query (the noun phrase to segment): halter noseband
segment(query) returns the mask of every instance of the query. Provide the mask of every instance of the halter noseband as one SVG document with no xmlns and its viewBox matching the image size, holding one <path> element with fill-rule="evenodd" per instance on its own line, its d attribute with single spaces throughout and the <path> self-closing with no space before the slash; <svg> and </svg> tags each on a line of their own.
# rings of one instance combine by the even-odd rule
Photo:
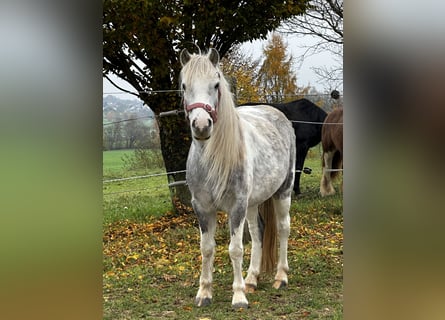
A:
<svg viewBox="0 0 445 320">
<path fill-rule="evenodd" d="M 201 108 L 208 112 L 211 117 L 213 121 L 213 123 L 216 123 L 217 121 L 217 112 L 216 107 L 214 110 L 209 104 L 199 103 L 200 102 L 189 105 L 186 105 L 185 108 L 187 115 L 194 109 L 199 108 Z"/>
<path fill-rule="evenodd" d="M 217 122 L 217 108 L 219 104 L 221 97 L 221 92 L 222 91 L 218 90 L 218 100 L 217 104 L 214 109 L 209 104 L 201 103 L 194 103 L 190 105 L 185 105 L 185 108 L 187 116 L 188 118 L 188 113 L 190 113 L 193 109 L 200 108 L 201 108 L 208 112 L 212 119 L 214 124 Z M 185 104 L 185 100 L 184 103 Z"/>
</svg>

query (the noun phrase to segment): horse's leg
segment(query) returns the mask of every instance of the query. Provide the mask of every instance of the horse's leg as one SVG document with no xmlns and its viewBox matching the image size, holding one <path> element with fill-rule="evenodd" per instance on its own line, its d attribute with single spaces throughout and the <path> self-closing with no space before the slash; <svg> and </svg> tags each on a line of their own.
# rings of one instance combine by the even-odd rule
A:
<svg viewBox="0 0 445 320">
<path fill-rule="evenodd" d="M 335 190 L 333 187 L 331 179 L 331 174 L 330 169 L 332 169 L 332 162 L 334 155 L 335 151 L 325 151 L 327 152 L 323 152 L 323 166 L 322 178 L 320 184 L 320 192 L 322 196 L 326 196 L 335 194 Z"/>
<path fill-rule="evenodd" d="M 257 206 L 253 206 L 248 208 L 247 215 L 248 226 L 252 241 L 251 255 L 250 260 L 250 264 L 247 276 L 245 280 L 245 292 L 250 293 L 254 292 L 257 287 L 257 282 L 260 271 L 261 266 L 262 250 L 262 241 L 263 231 L 262 233 L 263 226 L 259 215 Z"/>
<path fill-rule="evenodd" d="M 294 185 L 293 189 L 295 193 L 295 195 L 301 194 L 300 185 L 301 172 L 303 169 L 305 159 L 309 148 L 305 145 L 297 145 L 296 157 L 295 168 L 295 172 Z"/>
<path fill-rule="evenodd" d="M 200 307 L 205 306 L 210 304 L 212 300 L 212 289 L 213 271 L 214 253 L 216 244 L 214 238 L 216 226 L 216 212 L 208 213 L 198 209 L 196 204 L 193 205 L 196 214 L 197 212 L 200 228 L 201 240 L 200 245 L 202 257 L 202 267 L 200 279 L 200 286 L 195 301 L 196 305 Z"/>
<path fill-rule="evenodd" d="M 277 289 L 285 287 L 288 285 L 288 276 L 287 276 L 289 269 L 287 256 L 288 244 L 288 240 L 290 232 L 290 217 L 289 213 L 291 202 L 291 196 L 281 199 L 273 198 L 274 208 L 276 216 L 277 224 L 277 228 L 279 244 L 279 254 L 277 267 L 277 271 L 273 285 L 273 287 Z"/>
<path fill-rule="evenodd" d="M 230 226 L 231 238 L 229 246 L 229 253 L 233 268 L 234 277 L 233 284 L 233 290 L 232 307 L 235 309 L 244 308 L 244 309 L 248 307 L 248 302 L 245 295 L 245 283 L 242 274 L 243 250 L 243 245 L 242 240 L 247 207 L 240 205 L 230 212 Z"/>
</svg>

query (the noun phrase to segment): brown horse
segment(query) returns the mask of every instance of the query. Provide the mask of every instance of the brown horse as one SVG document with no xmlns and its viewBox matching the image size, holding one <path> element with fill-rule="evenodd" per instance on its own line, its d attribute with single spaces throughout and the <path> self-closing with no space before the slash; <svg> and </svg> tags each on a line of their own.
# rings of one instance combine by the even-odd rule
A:
<svg viewBox="0 0 445 320">
<path fill-rule="evenodd" d="M 338 108 L 329 113 L 324 122 L 322 128 L 322 147 L 323 151 L 322 158 L 322 177 L 320 185 L 320 192 L 322 196 L 332 195 L 335 194 L 335 190 L 332 184 L 332 180 L 337 177 L 343 166 L 343 108 Z"/>
</svg>

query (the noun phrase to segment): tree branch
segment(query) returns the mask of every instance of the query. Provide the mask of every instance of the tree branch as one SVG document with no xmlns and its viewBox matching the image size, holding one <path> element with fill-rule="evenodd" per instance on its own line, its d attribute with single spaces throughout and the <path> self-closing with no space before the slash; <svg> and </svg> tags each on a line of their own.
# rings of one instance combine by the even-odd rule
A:
<svg viewBox="0 0 445 320">
<path fill-rule="evenodd" d="M 111 80 L 109 76 L 106 74 L 104 74 L 103 77 L 104 77 L 114 86 L 121 91 L 134 95 L 139 98 L 139 93 L 135 93 L 125 89 L 116 84 L 115 82 Z"/>
</svg>

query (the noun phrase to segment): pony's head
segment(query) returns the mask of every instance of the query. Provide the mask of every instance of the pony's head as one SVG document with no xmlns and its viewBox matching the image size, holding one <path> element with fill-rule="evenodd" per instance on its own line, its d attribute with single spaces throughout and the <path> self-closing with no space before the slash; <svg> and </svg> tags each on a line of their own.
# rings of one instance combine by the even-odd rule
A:
<svg viewBox="0 0 445 320">
<path fill-rule="evenodd" d="M 180 85 L 183 92 L 183 98 L 185 111 L 189 122 L 194 139 L 201 140 L 206 140 L 211 137 L 214 125 L 217 121 L 218 108 L 220 101 L 220 83 L 222 79 L 218 66 L 219 62 L 219 53 L 213 48 L 205 55 L 190 54 L 185 48 L 180 55 L 180 61 L 183 67 L 180 76 L 181 81 Z"/>
<path fill-rule="evenodd" d="M 180 74 L 180 84 L 183 94 L 184 106 L 194 141 L 204 144 L 205 148 L 199 148 L 201 155 L 200 164 L 209 168 L 206 184 L 209 190 L 213 190 L 215 195 L 215 203 L 219 202 L 222 198 L 231 174 L 243 165 L 245 150 L 240 122 L 235 107 L 229 84 L 218 67 L 219 61 L 219 53 L 214 49 L 210 49 L 207 54 L 196 54 L 190 55 L 188 51 L 183 50 L 180 55 L 180 61 L 183 67 Z"/>
</svg>

